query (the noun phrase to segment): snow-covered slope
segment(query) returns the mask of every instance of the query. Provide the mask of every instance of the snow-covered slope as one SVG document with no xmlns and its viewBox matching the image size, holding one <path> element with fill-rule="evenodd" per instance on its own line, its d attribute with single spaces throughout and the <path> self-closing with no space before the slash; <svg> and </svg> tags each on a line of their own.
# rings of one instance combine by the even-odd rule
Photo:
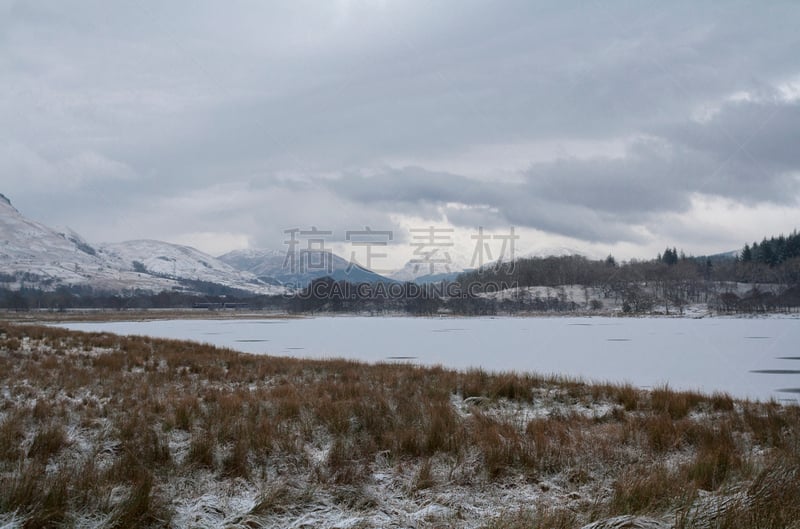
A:
<svg viewBox="0 0 800 529">
<path fill-rule="evenodd" d="M 72 233 L 60 233 L 42 224 L 29 220 L 13 207 L 5 196 L 0 195 L 0 262 L 6 285 L 19 287 L 24 283 L 32 286 L 81 283 L 91 276 L 98 275 L 103 276 L 106 269 L 105 264 L 96 255 L 94 249 Z"/>
<path fill-rule="evenodd" d="M 256 278 L 253 274 L 236 269 L 214 257 L 193 248 L 154 240 L 135 240 L 125 242 L 99 245 L 97 252 L 100 257 L 115 268 L 127 272 L 178 280 L 200 281 L 263 294 L 281 294 L 284 289 L 266 283 Z"/>
<path fill-rule="evenodd" d="M 134 290 L 156 292 L 167 290 L 196 291 L 198 285 L 186 282 L 200 281 L 261 294 L 280 294 L 285 290 L 259 281 L 254 275 L 236 270 L 211 256 L 191 248 L 154 241 L 140 241 L 103 245 L 92 245 L 70 229 L 57 230 L 28 219 L 17 210 L 6 197 L 0 194 L 0 288 L 18 289 L 24 286 L 52 290 L 59 286 L 86 286 L 103 291 L 129 291 Z M 139 261 L 142 265 L 134 268 L 133 261 Z"/>
<path fill-rule="evenodd" d="M 535 250 L 519 255 L 514 256 L 519 259 L 525 259 L 553 257 L 565 257 L 577 255 L 586 257 L 588 256 L 584 252 L 577 249 L 563 246 L 549 246 L 545 247 L 540 247 Z"/>
<path fill-rule="evenodd" d="M 329 276 L 336 280 L 345 280 L 356 283 L 363 282 L 371 283 L 375 282 L 392 281 L 387 278 L 352 263 L 332 253 L 326 254 L 298 252 L 292 259 L 287 259 L 287 251 L 249 249 L 247 250 L 235 250 L 219 257 L 219 259 L 237 269 L 251 273 L 264 282 L 286 285 L 302 288 L 315 279 Z"/>
<path fill-rule="evenodd" d="M 285 256 L 285 252 L 274 250 L 265 250 L 245 249 L 243 250 L 235 250 L 218 257 L 219 260 L 239 270 L 247 271 L 263 279 L 274 278 L 283 267 Z"/>
<path fill-rule="evenodd" d="M 424 258 L 417 258 L 409 260 L 403 267 L 390 275 L 392 279 L 405 282 L 430 283 L 446 280 L 450 281 L 455 280 L 458 275 L 468 269 L 470 264 L 469 260 L 461 256 L 449 254 L 445 257 L 438 258 L 436 259 L 449 260 L 449 262 L 434 262 L 433 273 L 431 270 L 431 264 L 423 262 Z"/>
</svg>

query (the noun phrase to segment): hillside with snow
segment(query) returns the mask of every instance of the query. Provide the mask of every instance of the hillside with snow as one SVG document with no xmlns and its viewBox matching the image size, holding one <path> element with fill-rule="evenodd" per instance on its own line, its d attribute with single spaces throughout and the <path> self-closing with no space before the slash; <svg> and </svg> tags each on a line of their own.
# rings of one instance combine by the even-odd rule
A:
<svg viewBox="0 0 800 529">
<path fill-rule="evenodd" d="M 326 253 L 299 251 L 292 255 L 283 250 L 249 249 L 245 250 L 235 250 L 220 256 L 219 260 L 237 269 L 254 275 L 262 282 L 302 288 L 315 279 L 330 277 L 336 280 L 344 280 L 354 283 L 366 283 L 383 282 L 392 280 L 348 261 L 333 253 Z"/>
<path fill-rule="evenodd" d="M 173 280 L 199 281 L 260 294 L 281 294 L 285 289 L 263 282 L 250 273 L 236 269 L 214 257 L 191 247 L 179 245 L 153 240 L 136 240 L 119 243 L 98 245 L 98 254 L 103 260 L 119 270 Z"/>
<path fill-rule="evenodd" d="M 134 291 L 155 292 L 168 291 L 197 292 L 201 282 L 258 294 L 280 294 L 286 290 L 261 281 L 252 274 L 238 270 L 209 255 L 192 248 L 158 241 L 133 241 L 110 244 L 93 245 L 69 228 L 59 231 L 27 218 L 14 207 L 9 199 L 0 194 L 0 288 L 15 290 L 26 287 L 52 291 L 59 287 L 89 287 L 96 291 L 113 292 Z"/>
<path fill-rule="evenodd" d="M 432 283 L 446 280 L 453 281 L 461 273 L 471 268 L 470 264 L 470 260 L 460 255 L 446 253 L 439 256 L 432 256 L 429 260 L 423 256 L 412 258 L 401 268 L 392 273 L 389 277 L 401 282 Z"/>
</svg>

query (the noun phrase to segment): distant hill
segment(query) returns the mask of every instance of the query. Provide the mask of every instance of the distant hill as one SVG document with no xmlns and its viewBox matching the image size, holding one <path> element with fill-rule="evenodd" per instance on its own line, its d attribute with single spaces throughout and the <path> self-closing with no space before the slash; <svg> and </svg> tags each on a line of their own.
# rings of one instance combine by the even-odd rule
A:
<svg viewBox="0 0 800 529">
<path fill-rule="evenodd" d="M 736 250 L 731 250 L 733 251 L 724 252 L 706 256 L 709 259 L 713 261 L 727 261 L 734 260 L 738 259 L 740 255 L 740 251 Z"/>
<path fill-rule="evenodd" d="M 192 248 L 158 241 L 133 241 L 111 244 L 93 245 L 69 228 L 57 230 L 27 218 L 18 211 L 4 195 L 0 195 L 0 288 L 15 290 L 25 287 L 52 291 L 61 286 L 86 286 L 98 291 L 116 292 L 127 291 L 143 291 L 156 293 L 164 290 L 202 293 L 202 283 L 255 294 L 279 294 L 286 290 L 258 280 L 254 275 L 237 270 L 209 255 Z"/>
<path fill-rule="evenodd" d="M 333 253 L 299 252 L 287 260 L 287 251 L 260 249 L 234 250 L 221 256 L 219 260 L 237 269 L 254 275 L 262 282 L 287 286 L 294 288 L 303 288 L 316 279 L 330 277 L 337 281 L 344 280 L 354 283 L 394 282 L 394 280 L 383 276 L 348 261 Z"/>
<path fill-rule="evenodd" d="M 412 282 L 420 284 L 435 283 L 443 281 L 453 281 L 462 273 L 469 268 L 469 261 L 462 256 L 456 255 L 446 254 L 438 258 L 447 262 L 436 261 L 433 267 L 421 257 L 410 260 L 401 268 L 388 276 L 398 281 L 405 282 Z"/>
<path fill-rule="evenodd" d="M 123 270 L 163 278 L 206 282 L 240 290 L 263 294 L 274 294 L 283 292 L 283 290 L 260 280 L 252 274 L 238 270 L 214 257 L 191 247 L 173 244 L 155 240 L 136 240 L 119 243 L 105 244 L 98 246 L 98 255 L 114 267 Z"/>
</svg>

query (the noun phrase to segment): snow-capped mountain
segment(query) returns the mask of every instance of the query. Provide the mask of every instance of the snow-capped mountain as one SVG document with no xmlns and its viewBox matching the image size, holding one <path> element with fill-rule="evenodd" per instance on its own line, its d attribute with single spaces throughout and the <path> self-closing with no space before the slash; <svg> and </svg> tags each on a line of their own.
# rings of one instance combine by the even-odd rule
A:
<svg viewBox="0 0 800 529">
<path fill-rule="evenodd" d="M 219 260 L 231 266 L 236 269 L 249 272 L 266 281 L 278 281 L 274 276 L 277 272 L 281 270 L 285 257 L 285 252 L 274 250 L 267 250 L 244 249 L 240 250 L 235 250 L 218 257 Z"/>
<path fill-rule="evenodd" d="M 219 259 L 237 269 L 251 273 L 264 282 L 285 285 L 301 289 L 315 279 L 331 276 L 334 280 L 344 280 L 356 283 L 364 283 L 383 282 L 392 280 L 348 261 L 332 253 L 325 253 L 298 251 L 293 255 L 287 255 L 287 251 L 249 249 L 245 250 L 236 250 L 220 256 Z"/>
<path fill-rule="evenodd" d="M 72 233 L 60 233 L 44 225 L 25 218 L 4 195 L 0 195 L 0 262 L 2 266 L 4 283 L 19 287 L 23 284 L 49 286 L 60 284 L 77 284 L 82 283 L 92 276 L 99 276 L 105 279 L 114 277 L 114 273 L 107 273 L 105 264 L 97 257 L 94 249 Z"/>
<path fill-rule="evenodd" d="M 586 253 L 577 249 L 563 246 L 551 246 L 547 247 L 540 247 L 535 250 L 519 255 L 514 256 L 517 258 L 522 259 L 542 258 L 551 257 L 565 257 L 577 255 L 580 256 L 589 257 Z"/>
<path fill-rule="evenodd" d="M 171 290 L 192 292 L 198 289 L 198 281 L 261 294 L 280 294 L 286 289 L 264 283 L 251 274 L 237 270 L 209 255 L 192 248 L 155 241 L 134 241 L 123 243 L 100 245 L 92 245 L 71 229 L 55 230 L 43 224 L 27 219 L 13 206 L 8 198 L 0 194 L 0 288 L 18 289 L 24 286 L 49 290 L 62 286 L 88 286 L 99 291 L 127 291 L 134 290 L 156 292 Z"/>
<path fill-rule="evenodd" d="M 275 294 L 282 293 L 284 289 L 261 281 L 252 274 L 238 270 L 214 257 L 191 247 L 153 240 L 136 240 L 119 243 L 103 244 L 97 247 L 98 256 L 119 270 L 169 279 L 207 282 L 232 288 L 263 294 Z"/>
<path fill-rule="evenodd" d="M 448 254 L 447 256 L 441 258 L 442 262 L 437 261 L 433 263 L 433 267 L 422 258 L 415 258 L 410 260 L 400 269 L 391 274 L 390 277 L 398 281 L 409 282 L 414 282 L 422 284 L 456 280 L 457 276 L 469 268 L 469 260 L 461 256 Z"/>
</svg>

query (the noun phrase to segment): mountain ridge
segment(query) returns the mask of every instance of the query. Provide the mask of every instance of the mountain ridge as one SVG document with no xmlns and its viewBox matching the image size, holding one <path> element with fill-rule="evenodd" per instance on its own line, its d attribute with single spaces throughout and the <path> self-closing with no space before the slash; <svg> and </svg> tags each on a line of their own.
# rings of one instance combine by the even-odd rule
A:
<svg viewBox="0 0 800 529">
<path fill-rule="evenodd" d="M 27 288 L 54 290 L 59 287 L 89 287 L 95 290 L 112 292 L 141 291 L 157 292 L 174 291 L 202 294 L 196 285 L 206 283 L 255 294 L 274 295 L 284 293 L 285 289 L 259 281 L 255 276 L 235 269 L 211 256 L 193 248 L 160 241 L 127 241 L 119 243 L 91 244 L 75 231 L 68 228 L 59 231 L 26 217 L 14 207 L 5 195 L 0 194 L 0 265 L 3 271 L 0 286 L 12 290 Z M 141 263 L 142 267 L 136 267 L 135 262 Z"/>
<path fill-rule="evenodd" d="M 299 251 L 294 254 L 285 251 L 266 249 L 235 250 L 219 256 L 220 260 L 237 269 L 251 273 L 263 281 L 274 281 L 279 284 L 302 289 L 314 280 L 329 277 L 337 281 L 344 280 L 356 283 L 397 282 L 394 279 L 380 275 L 331 252 L 317 252 Z"/>
</svg>

